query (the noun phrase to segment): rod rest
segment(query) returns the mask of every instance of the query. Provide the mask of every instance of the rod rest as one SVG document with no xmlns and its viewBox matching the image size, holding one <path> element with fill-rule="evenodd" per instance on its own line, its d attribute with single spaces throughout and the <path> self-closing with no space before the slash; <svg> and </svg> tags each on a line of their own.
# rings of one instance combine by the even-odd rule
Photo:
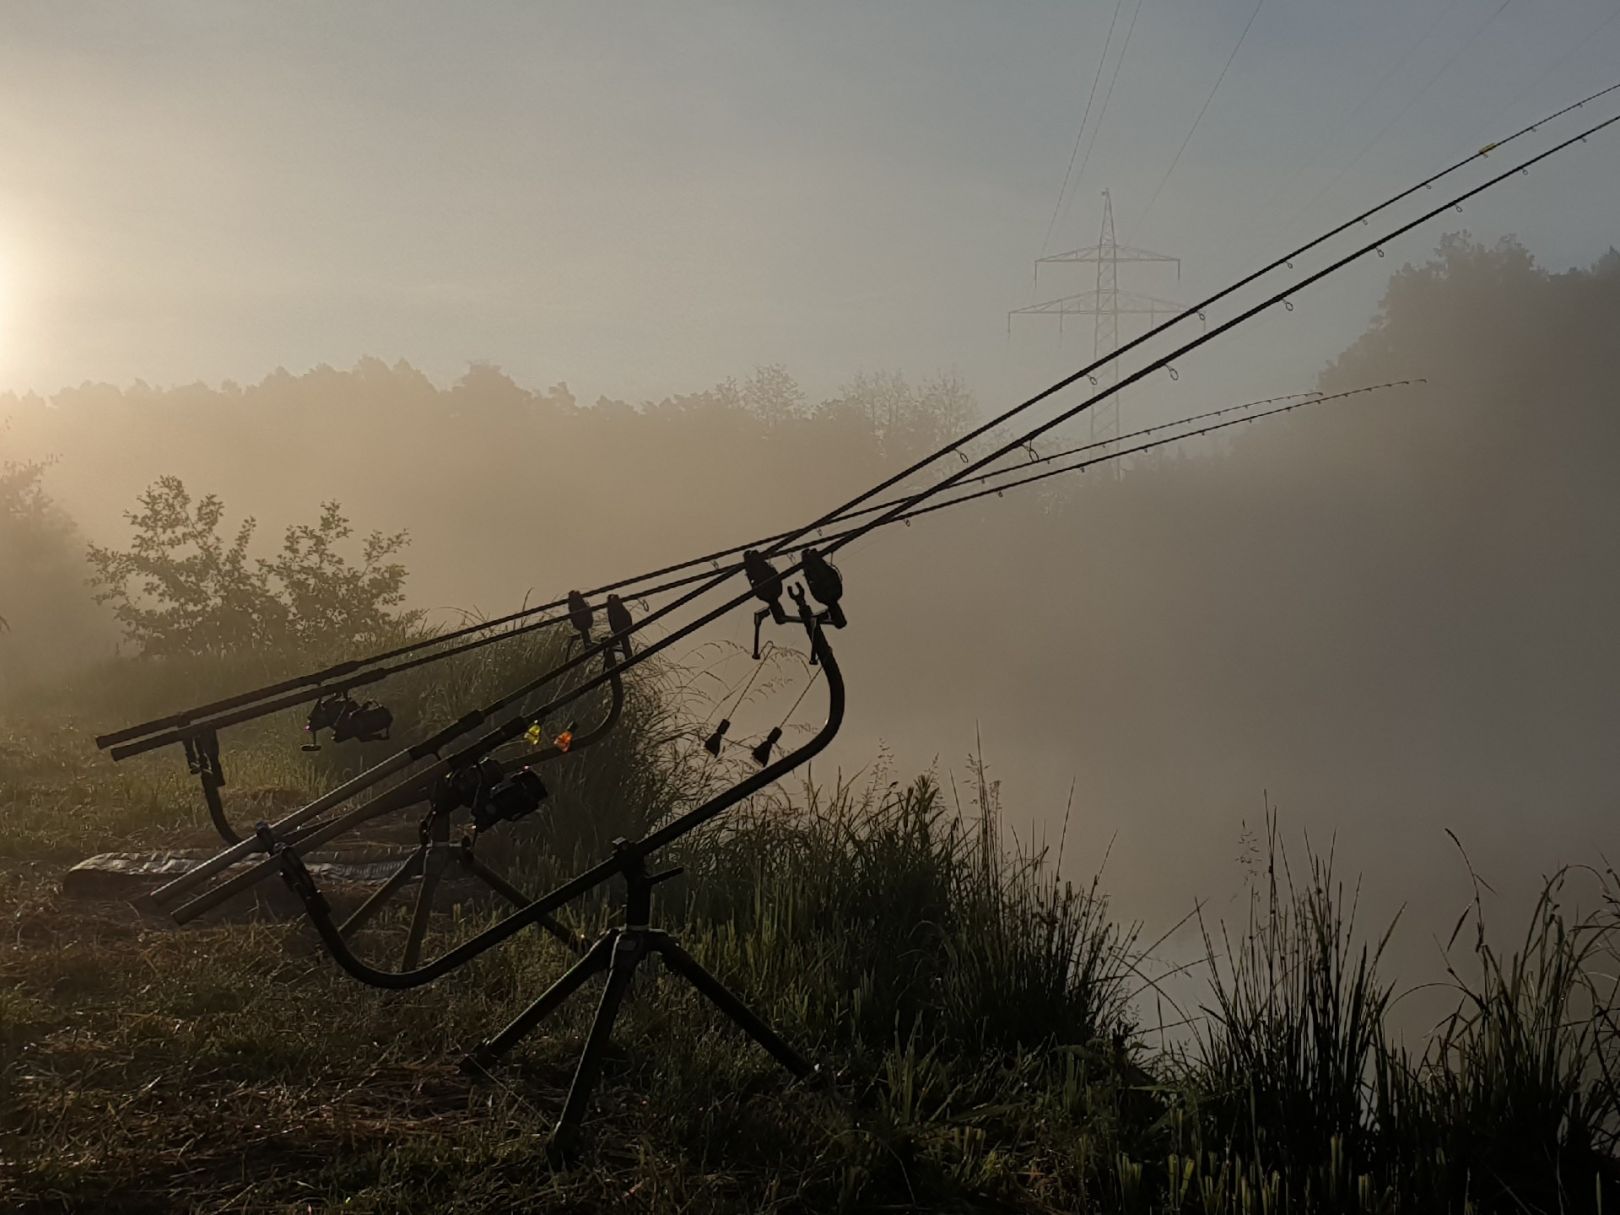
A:
<svg viewBox="0 0 1620 1215">
<path fill-rule="evenodd" d="M 642 860 L 802 766 L 828 746 L 844 722 L 847 687 L 821 622 L 805 610 L 800 613 L 810 634 L 812 651 L 825 669 L 828 689 L 828 715 L 820 731 L 803 745 L 641 839 L 627 843 L 615 853 L 430 962 L 409 970 L 388 971 L 369 965 L 353 953 L 344 940 L 327 903 L 296 850 L 281 848 L 275 855 L 285 881 L 301 901 L 321 941 L 340 966 L 354 978 L 369 985 L 391 990 L 407 990 L 436 980 L 500 944 L 518 932 L 623 872 L 627 856 Z"/>
</svg>

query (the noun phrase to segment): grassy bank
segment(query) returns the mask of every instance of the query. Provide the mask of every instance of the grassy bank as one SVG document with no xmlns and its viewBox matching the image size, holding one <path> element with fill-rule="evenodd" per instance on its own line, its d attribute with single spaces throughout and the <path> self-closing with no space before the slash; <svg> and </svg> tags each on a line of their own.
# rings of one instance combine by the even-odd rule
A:
<svg viewBox="0 0 1620 1215">
<path fill-rule="evenodd" d="M 1095 888 L 1060 882 L 1048 861 L 1005 848 L 991 806 L 958 804 L 931 780 L 777 792 L 673 850 L 687 873 L 660 889 L 659 921 L 838 1079 L 833 1093 L 799 1091 L 683 986 L 659 974 L 643 975 L 624 1016 L 578 1168 L 553 1173 L 542 1155 L 595 999 L 580 996 L 491 1075 L 468 1080 L 455 1061 L 567 966 L 570 956 L 544 935 L 523 936 L 435 985 L 385 994 L 344 978 L 301 924 L 248 919 L 175 929 L 121 904 L 66 900 L 57 889 L 62 868 L 96 850 L 208 842 L 197 798 L 173 754 L 112 765 L 95 754 L 89 735 L 108 724 L 62 699 L 7 718 L 0 741 L 0 1131 L 0 1206 L 17 1211 L 599 1210 L 1454 1211 L 1599 1211 L 1620 1202 L 1613 1136 L 1620 1120 L 1613 1035 L 1617 886 L 1610 874 L 1585 875 L 1604 896 L 1577 917 L 1558 878 L 1511 951 L 1494 951 L 1475 914 L 1453 936 L 1455 1014 L 1419 1045 L 1399 1044 L 1388 1027 L 1396 993 L 1377 973 L 1381 926 L 1368 932 L 1326 862 L 1273 847 L 1244 923 L 1206 925 L 1208 996 L 1174 1046 L 1137 1022 L 1154 973 L 1145 943 Z M 653 684 L 637 689 L 627 727 L 556 774 L 553 802 L 491 855 L 532 886 L 687 801 L 719 774 L 681 761 L 693 739 Z M 292 717 L 270 721 L 228 751 L 234 802 L 244 812 L 320 788 L 353 759 L 300 753 Z M 402 718 L 424 720 L 498 674 L 476 668 L 399 695 Z M 430 950 L 483 925 L 494 910 L 467 902 L 437 924 Z M 360 947 L 384 959 L 402 924 L 398 914 L 361 934 Z M 113 721 L 160 699 L 140 676 Z M 572 909 L 576 925 L 594 931 L 607 913 L 599 900 Z"/>
</svg>

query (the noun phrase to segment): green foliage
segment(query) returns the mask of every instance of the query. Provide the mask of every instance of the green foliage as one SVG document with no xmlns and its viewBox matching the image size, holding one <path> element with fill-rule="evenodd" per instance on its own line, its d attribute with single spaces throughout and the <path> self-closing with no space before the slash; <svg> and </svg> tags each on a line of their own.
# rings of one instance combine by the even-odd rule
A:
<svg viewBox="0 0 1620 1215">
<path fill-rule="evenodd" d="M 404 599 L 405 566 L 391 559 L 408 543 L 407 534 L 372 532 L 363 542 L 358 565 L 337 549 L 354 531 L 336 502 L 324 502 L 317 522 L 287 527 L 280 552 L 270 561 L 249 554 L 256 524 L 252 516 L 243 520 L 229 539 L 220 534 L 226 508 L 216 493 L 195 500 L 178 477 L 164 476 L 139 496 L 140 510 L 125 513 L 135 533 L 128 551 L 92 544 L 87 547 L 96 602 L 110 604 L 127 637 L 144 656 L 221 655 L 251 648 L 284 648 L 316 653 L 381 643 L 401 635 L 419 622 L 420 612 L 396 610 Z"/>
<path fill-rule="evenodd" d="M 5 545 L 3 566 L 14 577 L 27 564 L 43 557 L 54 556 L 71 532 L 71 524 L 46 495 L 41 481 L 47 466 L 41 461 L 8 461 L 0 465 L 0 542 Z"/>
<path fill-rule="evenodd" d="M 26 460 L 0 464 L 0 693 L 11 700 L 42 678 L 48 671 L 69 661 L 80 661 L 102 639 L 96 609 L 84 592 L 82 559 L 75 524 L 47 494 L 44 483 L 49 462 Z"/>
<path fill-rule="evenodd" d="M 1377 967 L 1388 933 L 1372 948 L 1355 940 L 1353 903 L 1347 917 L 1343 889 L 1334 883 L 1330 861 L 1313 855 L 1298 886 L 1271 823 L 1265 894 L 1252 890 L 1247 929 L 1235 942 L 1223 927 L 1217 945 L 1209 929 L 1204 930 L 1214 1008 L 1199 1035 L 1199 1103 L 1205 1115 L 1228 1129 L 1232 1149 L 1265 1159 L 1276 1169 L 1299 1172 L 1334 1153 L 1363 1157 L 1367 1148 L 1366 1083 L 1382 1046 L 1381 1034 L 1392 999 L 1391 987 L 1377 979 Z"/>
<path fill-rule="evenodd" d="M 0 466 L 0 567 L 8 572 L 7 582 L 15 586 L 30 563 L 49 553 L 55 541 L 61 538 L 62 526 L 51 510 L 40 484 L 44 466 L 38 462 L 8 462 Z M 0 633 L 11 631 L 10 622 L 0 614 Z"/>
<path fill-rule="evenodd" d="M 536 1172 L 536 1147 L 554 1119 L 595 1001 L 582 993 L 481 1086 L 456 1073 L 459 1054 L 558 976 L 573 959 L 542 934 L 523 935 L 441 985 L 383 995 L 353 983 L 310 948 L 303 928 L 252 921 L 166 931 L 115 906 L 65 903 L 23 858 L 62 855 L 62 841 L 174 844 L 196 798 L 176 765 L 86 766 L 54 718 L 51 731 L 0 731 L 0 905 L 13 929 L 0 974 L 0 1202 L 17 1209 L 212 1209 L 249 1193 L 257 1209 L 488 1209 L 812 1211 L 889 1209 L 1274 1213 L 1597 1212 L 1613 1205 L 1620 1116 L 1613 961 L 1620 942 L 1620 876 L 1597 874 L 1598 908 L 1582 917 L 1566 911 L 1568 874 L 1550 882 L 1516 950 L 1491 948 L 1478 904 L 1471 946 L 1452 968 L 1457 1010 L 1415 1057 L 1388 1035 L 1389 989 L 1324 858 L 1293 870 L 1273 831 L 1270 865 L 1241 938 L 1210 931 L 1211 1011 L 1189 1049 L 1148 1049 L 1130 1001 L 1147 961 L 1095 887 L 1064 883 L 1046 858 L 1003 849 L 993 784 L 981 778 L 967 808 L 948 808 L 934 779 L 778 794 L 676 848 L 687 875 L 661 888 L 656 914 L 719 976 L 840 1077 L 834 1098 L 792 1087 L 683 984 L 648 968 L 621 1020 L 582 1168 Z M 606 833 L 638 830 L 701 792 L 669 765 L 658 687 L 646 687 L 613 752 L 588 750 L 554 769 L 557 794 L 500 862 L 529 887 L 600 854 Z M 237 784 L 324 785 L 280 744 L 243 748 Z M 435 919 L 430 953 L 483 927 L 498 909 L 466 903 Z M 357 948 L 384 956 L 409 915 L 405 905 L 356 937 Z M 478 664 L 459 671 L 457 697 L 496 672 Z M 575 922 L 599 921 L 601 907 L 574 907 Z"/>
<path fill-rule="evenodd" d="M 1613 871 L 1599 875 L 1599 910 L 1577 917 L 1565 908 L 1574 871 L 1563 870 L 1544 883 L 1516 949 L 1505 953 L 1489 944 L 1479 895 L 1452 940 L 1473 920 L 1471 958 L 1446 966 L 1458 1004 L 1438 1027 L 1424 1056 L 1414 1061 L 1390 1051 L 1379 1067 L 1376 1115 L 1388 1138 L 1399 1143 L 1412 1177 L 1458 1207 L 1467 1201 L 1485 1209 L 1518 1205 L 1534 1210 L 1586 1211 L 1620 1184 L 1620 1090 L 1616 1030 L 1620 1009 L 1614 967 L 1620 936 L 1620 886 Z"/>
<path fill-rule="evenodd" d="M 1483 903 L 1449 978 L 1456 1007 L 1416 1051 L 1391 1033 L 1392 984 L 1378 972 L 1385 936 L 1366 939 L 1327 859 L 1291 869 L 1274 833 L 1270 869 L 1243 928 L 1206 934 L 1208 997 L 1189 1046 L 1150 1049 L 1138 1031 L 1132 981 L 1148 964 L 1095 885 L 1072 887 L 1037 859 L 1004 853 L 984 781 L 975 814 L 949 810 L 934 780 L 765 797 L 674 849 L 688 874 L 660 890 L 658 913 L 729 983 L 840 1074 L 839 1101 L 792 1090 L 682 985 L 651 972 L 638 979 L 593 1117 L 594 1155 L 569 1175 L 538 1168 L 537 1143 L 554 1118 L 592 1001 L 579 996 L 482 1088 L 456 1075 L 451 1060 L 558 975 L 571 960 L 535 933 L 438 986 L 380 996 L 337 975 L 296 927 L 220 924 L 180 935 L 114 916 L 110 946 L 96 921 L 0 870 L 0 895 L 13 942 L 0 971 L 0 1202 L 81 1209 L 200 1208 L 796 1210 L 963 1210 L 1218 1212 L 1593 1212 L 1614 1208 L 1620 1095 L 1614 955 L 1620 939 L 1620 877 L 1600 873 L 1597 911 L 1570 911 L 1566 873 L 1549 883 L 1521 939 L 1502 949 L 1483 929 Z M 1465 385 L 1453 407 L 1410 411 L 1411 441 L 1392 450 L 1385 420 L 1341 414 L 1342 445 L 1286 431 L 1244 442 L 1331 450 L 1375 481 L 1378 537 L 1418 532 L 1422 557 L 1488 542 L 1495 570 L 1570 533 L 1533 513 L 1522 537 L 1480 525 L 1475 508 L 1509 485 L 1542 404 L 1503 373 L 1499 351 L 1548 346 L 1560 326 L 1610 324 L 1619 276 L 1613 259 L 1577 276 L 1548 276 L 1514 250 L 1449 241 L 1436 263 L 1397 276 L 1380 327 L 1330 375 L 1353 383 L 1414 370 Z M 467 445 L 470 475 L 436 483 L 506 491 L 512 419 L 543 417 L 564 436 L 625 437 L 629 458 L 703 482 L 685 458 L 716 435 L 837 452 L 906 452 L 951 402 L 910 421 L 915 388 L 871 376 L 814 410 L 772 375 L 636 411 L 624 404 L 583 420 L 565 389 L 541 398 L 482 368 L 449 396 L 481 438 Z M 490 852 L 533 888 L 700 796 L 704 784 L 665 744 L 690 730 L 652 682 L 636 686 L 624 729 L 546 774 L 555 796 L 541 814 L 489 837 Z M 0 736 L 0 858 L 98 842 L 166 844 L 197 821 L 193 792 L 172 764 L 94 774 L 49 739 Z M 1612 342 L 1558 399 L 1580 441 L 1529 450 L 1555 488 L 1532 504 L 1599 536 L 1612 534 Z M 402 721 L 440 720 L 555 657 L 544 634 L 397 685 Z M 405 374 L 372 365 L 345 379 L 328 370 L 249 392 L 369 389 L 392 406 Z M 270 758 L 251 737 L 238 782 L 330 784 L 330 772 Z M 332 565 L 314 524 L 282 556 L 312 570 L 312 605 Z M 1452 513 L 1413 509 L 1440 453 L 1453 473 Z M 1173 527 L 1235 531 L 1231 509 L 1164 510 Z M 493 912 L 469 904 L 437 924 L 436 946 L 479 928 Z M 216 538 L 220 587 L 264 569 Z M 593 499 L 563 460 L 559 502 Z M 769 489 L 780 471 L 763 460 L 732 462 Z M 1210 461 L 1223 493 L 1253 483 Z M 1306 552 L 1346 558 L 1310 527 Z M 1611 304 L 1584 320 L 1577 299 L 1605 293 Z M 1592 595 L 1587 571 L 1578 589 L 1599 615 L 1613 596 Z M 828 459 L 825 466 L 864 480 L 872 468 Z M 1320 464 L 1278 459 L 1274 465 L 1318 478 Z M 1073 520 L 1053 514 L 1054 542 L 1067 538 Z"/>
<path fill-rule="evenodd" d="M 732 968 L 751 974 L 750 986 L 799 990 L 786 1004 L 816 1009 L 815 1028 L 844 1047 L 879 1052 L 898 1041 L 968 1053 L 1062 1044 L 1106 1048 L 1133 1032 L 1125 1000 L 1129 935 L 1113 924 L 1101 893 L 1058 881 L 1046 856 L 1007 856 L 998 836 L 981 831 L 986 809 L 981 802 L 977 822 L 944 804 L 938 782 L 925 776 L 908 785 L 805 787 L 802 799 L 760 800 L 737 819 L 679 849 L 689 874 L 687 915 L 710 932 Z"/>
</svg>

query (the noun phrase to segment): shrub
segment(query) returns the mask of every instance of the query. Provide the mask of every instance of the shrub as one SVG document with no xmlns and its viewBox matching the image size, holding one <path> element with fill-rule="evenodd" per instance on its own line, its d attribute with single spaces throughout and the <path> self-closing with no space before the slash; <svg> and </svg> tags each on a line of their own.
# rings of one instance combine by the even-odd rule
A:
<svg viewBox="0 0 1620 1215">
<path fill-rule="evenodd" d="M 368 534 L 355 565 L 337 547 L 354 533 L 338 502 L 324 502 L 317 522 L 287 527 L 280 552 L 272 561 L 249 556 L 257 521 L 246 517 L 229 540 L 220 533 L 226 508 L 217 494 L 194 499 L 178 477 L 164 476 L 139 495 L 140 510 L 125 513 L 136 534 L 128 551 L 92 544 L 87 549 L 98 603 L 110 604 L 127 637 L 144 655 L 223 654 L 247 648 L 286 648 L 318 653 L 381 643 L 400 636 L 419 624 L 420 612 L 399 610 L 407 571 L 394 557 L 408 542 L 407 532 Z"/>
</svg>

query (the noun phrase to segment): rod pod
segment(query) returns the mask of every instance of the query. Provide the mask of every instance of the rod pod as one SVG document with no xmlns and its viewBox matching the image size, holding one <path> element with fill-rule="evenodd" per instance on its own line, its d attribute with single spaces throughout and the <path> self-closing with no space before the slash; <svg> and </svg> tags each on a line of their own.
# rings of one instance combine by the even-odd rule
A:
<svg viewBox="0 0 1620 1215">
<path fill-rule="evenodd" d="M 578 1147 L 579 1129 L 588 1101 L 600 1079 L 603 1054 L 637 967 L 650 955 L 657 954 L 669 971 L 682 977 L 799 1082 L 821 1080 L 823 1069 L 805 1059 L 739 997 L 681 947 L 672 934 L 650 926 L 653 888 L 683 872 L 679 866 L 649 874 L 644 853 L 622 837 L 613 841 L 613 855 L 624 883 L 623 926 L 607 929 L 574 965 L 497 1033 L 475 1047 L 460 1063 L 464 1073 L 481 1076 L 595 975 L 606 971 L 606 981 L 560 1115 L 547 1145 L 547 1158 L 555 1165 L 566 1164 Z"/>
</svg>

